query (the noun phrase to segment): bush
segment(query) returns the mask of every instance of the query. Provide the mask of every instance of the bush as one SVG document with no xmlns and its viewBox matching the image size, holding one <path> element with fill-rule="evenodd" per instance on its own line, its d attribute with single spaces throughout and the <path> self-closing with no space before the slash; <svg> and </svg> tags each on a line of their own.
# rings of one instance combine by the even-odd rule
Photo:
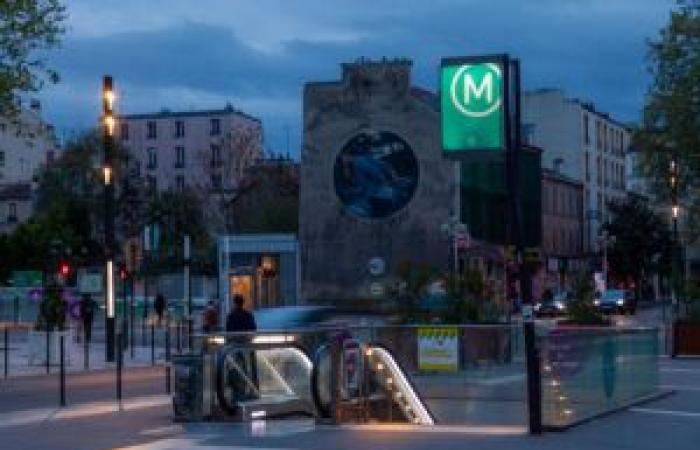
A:
<svg viewBox="0 0 700 450">
<path fill-rule="evenodd" d="M 581 272 L 573 279 L 572 288 L 573 299 L 570 303 L 568 309 L 568 318 L 571 323 L 582 325 L 602 325 L 610 323 L 599 311 L 595 306 L 593 302 L 594 294 L 595 290 L 591 274 L 587 272 Z"/>
<path fill-rule="evenodd" d="M 35 326 L 36 331 L 49 331 L 56 330 L 61 331 L 65 329 L 66 305 L 60 294 L 61 294 L 59 289 L 52 288 L 45 291 L 44 297 L 41 302 L 39 312 Z"/>
</svg>

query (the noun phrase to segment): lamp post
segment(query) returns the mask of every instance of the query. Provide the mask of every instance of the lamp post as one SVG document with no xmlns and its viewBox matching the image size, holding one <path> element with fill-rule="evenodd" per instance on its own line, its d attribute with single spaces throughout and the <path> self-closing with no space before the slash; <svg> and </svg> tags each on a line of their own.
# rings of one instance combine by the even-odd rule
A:
<svg viewBox="0 0 700 450">
<path fill-rule="evenodd" d="M 678 267 L 677 269 L 679 244 L 678 219 L 680 211 L 678 200 L 678 188 L 679 178 L 677 156 L 674 150 L 669 165 L 669 180 L 671 199 L 671 213 L 673 240 L 671 256 L 671 294 L 673 309 L 672 314 L 677 316 L 678 312 Z"/>
<path fill-rule="evenodd" d="M 104 194 L 105 252 L 105 286 L 106 320 L 105 324 L 106 334 L 106 362 L 113 362 L 115 358 L 115 313 L 114 258 L 114 185 L 113 162 L 115 121 L 113 113 L 114 100 L 113 81 L 111 76 L 104 76 L 103 81 L 102 101 L 103 111 L 102 120 L 103 124 L 103 140 L 104 154 L 102 171 L 104 186 Z"/>
</svg>

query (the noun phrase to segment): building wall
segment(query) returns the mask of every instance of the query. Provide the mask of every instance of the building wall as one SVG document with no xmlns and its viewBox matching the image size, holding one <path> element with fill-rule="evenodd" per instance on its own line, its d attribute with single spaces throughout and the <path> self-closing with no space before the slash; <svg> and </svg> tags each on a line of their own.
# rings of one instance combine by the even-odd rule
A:
<svg viewBox="0 0 700 450">
<path fill-rule="evenodd" d="M 564 175 L 583 183 L 584 195 L 583 209 L 584 225 L 584 248 L 586 252 L 592 253 L 600 251 L 599 240 L 600 228 L 607 218 L 607 202 L 622 199 L 626 195 L 625 156 L 630 143 L 630 134 L 627 128 L 604 113 L 596 111 L 593 105 L 565 97 L 562 91 L 549 89 L 523 93 L 523 120 L 526 137 L 531 144 L 543 148 L 543 167 L 558 170 Z"/>
<path fill-rule="evenodd" d="M 42 120 L 40 107 L 37 102 L 33 101 L 30 108 L 23 108 L 15 117 L 0 117 L 0 233 L 10 233 L 19 225 L 30 219 L 34 213 L 33 204 L 34 191 L 37 185 L 37 177 L 41 169 L 51 162 L 56 155 L 58 146 L 53 127 Z"/>
<path fill-rule="evenodd" d="M 443 269 L 451 266 L 450 241 L 442 231 L 451 219 L 459 218 L 456 164 L 443 159 L 440 141 L 440 116 L 433 104 L 423 99 L 410 85 L 410 61 L 399 60 L 378 62 L 364 61 L 343 65 L 343 77 L 339 82 L 308 83 L 304 91 L 304 136 L 302 154 L 300 208 L 300 240 L 302 279 L 302 300 L 346 300 L 380 298 L 401 262 L 423 262 Z M 412 151 L 418 166 L 418 182 L 412 197 L 404 207 L 385 217 L 379 218 L 358 217 L 338 196 L 335 177 L 336 164 L 343 164 L 342 152 L 359 136 L 375 136 L 390 133 L 402 139 Z M 382 261 L 383 271 L 369 271 L 370 261 Z"/>
<path fill-rule="evenodd" d="M 262 157 L 262 126 L 259 120 L 228 107 L 222 110 L 181 112 L 165 112 L 154 114 L 139 114 L 122 116 L 117 127 L 119 139 L 123 145 L 129 149 L 134 159 L 131 165 L 139 175 L 147 180 L 154 179 L 158 190 L 177 189 L 183 185 L 203 190 L 219 189 L 212 177 L 220 177 L 221 189 L 230 190 L 236 187 L 245 169 Z M 156 137 L 149 137 L 148 131 L 149 123 L 155 123 Z M 175 130 L 177 121 L 184 125 L 184 135 L 178 135 Z M 178 147 L 184 149 L 184 157 L 183 164 L 178 164 Z M 213 133 L 211 120 L 219 120 L 219 133 Z M 149 165 L 149 150 L 156 154 L 155 165 Z M 219 146 L 221 158 L 215 158 L 213 146 Z"/>
<path fill-rule="evenodd" d="M 0 117 L 0 185 L 33 182 L 40 168 L 44 166 L 50 158 L 54 156 L 58 146 L 54 133 L 53 127 L 44 122 L 40 116 L 40 109 L 36 106 L 31 109 L 22 109 L 19 115 L 15 117 Z"/>
</svg>

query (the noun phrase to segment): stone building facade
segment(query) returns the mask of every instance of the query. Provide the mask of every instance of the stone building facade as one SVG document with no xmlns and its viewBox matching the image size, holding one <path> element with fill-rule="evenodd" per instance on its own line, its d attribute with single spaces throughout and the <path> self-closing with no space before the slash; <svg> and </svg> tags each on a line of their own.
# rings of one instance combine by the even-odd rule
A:
<svg viewBox="0 0 700 450">
<path fill-rule="evenodd" d="M 440 141 L 440 115 L 430 96 L 411 86 L 411 62 L 407 60 L 361 61 L 342 65 L 342 76 L 339 81 L 307 83 L 304 92 L 304 119 L 300 203 L 301 298 L 305 301 L 322 300 L 344 301 L 382 299 L 393 285 L 398 267 L 404 262 L 423 263 L 447 270 L 453 263 L 450 239 L 444 232 L 446 226 L 459 215 L 458 164 L 443 159 Z"/>
<path fill-rule="evenodd" d="M 584 228 L 583 213 L 583 183 L 572 179 L 558 172 L 548 169 L 542 169 L 542 245 L 546 274 L 545 286 L 555 289 L 563 289 L 567 287 L 572 275 L 584 268 L 585 263 L 583 248 L 583 232 Z"/>
</svg>

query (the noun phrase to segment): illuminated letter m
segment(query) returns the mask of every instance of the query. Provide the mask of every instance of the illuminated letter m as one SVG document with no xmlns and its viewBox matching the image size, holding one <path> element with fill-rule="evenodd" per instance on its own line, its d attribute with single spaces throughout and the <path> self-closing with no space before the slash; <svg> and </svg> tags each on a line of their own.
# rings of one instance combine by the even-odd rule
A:
<svg viewBox="0 0 700 450">
<path fill-rule="evenodd" d="M 464 104 L 470 104 L 471 93 L 473 93 L 476 100 L 481 99 L 486 91 L 486 100 L 487 104 L 491 104 L 493 100 L 493 77 L 491 72 L 486 73 L 481 81 L 481 84 L 477 87 L 473 77 L 468 72 L 464 77 Z"/>
</svg>

